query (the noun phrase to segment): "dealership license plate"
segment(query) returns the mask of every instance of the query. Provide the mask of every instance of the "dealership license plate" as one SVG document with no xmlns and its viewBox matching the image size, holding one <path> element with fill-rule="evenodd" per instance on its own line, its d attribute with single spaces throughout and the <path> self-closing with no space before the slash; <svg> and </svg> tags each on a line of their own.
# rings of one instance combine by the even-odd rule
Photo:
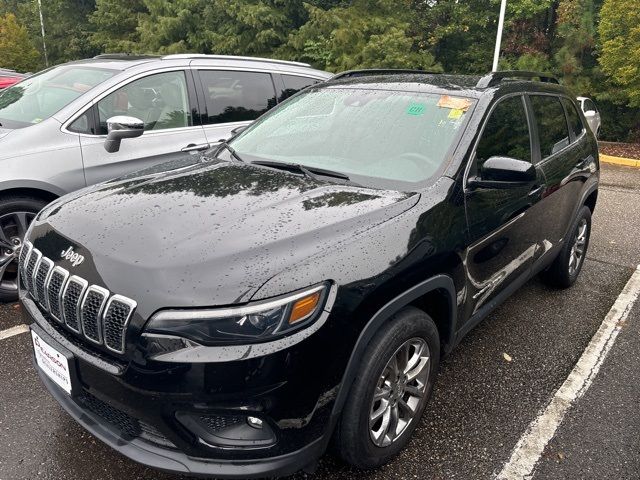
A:
<svg viewBox="0 0 640 480">
<path fill-rule="evenodd" d="M 71 394 L 71 377 L 68 360 L 64 355 L 48 344 L 35 332 L 31 331 L 36 362 L 38 366 L 46 376 L 69 394 Z"/>
</svg>

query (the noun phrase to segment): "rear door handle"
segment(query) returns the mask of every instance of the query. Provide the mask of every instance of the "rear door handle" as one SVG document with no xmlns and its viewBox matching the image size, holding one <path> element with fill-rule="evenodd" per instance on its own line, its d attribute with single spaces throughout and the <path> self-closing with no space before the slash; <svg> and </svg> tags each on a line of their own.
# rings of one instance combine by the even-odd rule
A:
<svg viewBox="0 0 640 480">
<path fill-rule="evenodd" d="M 209 148 L 209 144 L 208 143 L 204 144 L 194 144 L 192 143 L 181 149 L 182 152 L 192 152 L 201 151 L 205 150 Z"/>
<path fill-rule="evenodd" d="M 542 185 L 535 185 L 537 186 L 533 186 L 528 195 L 530 197 L 535 197 L 542 193 L 544 189 L 544 186 Z"/>
</svg>

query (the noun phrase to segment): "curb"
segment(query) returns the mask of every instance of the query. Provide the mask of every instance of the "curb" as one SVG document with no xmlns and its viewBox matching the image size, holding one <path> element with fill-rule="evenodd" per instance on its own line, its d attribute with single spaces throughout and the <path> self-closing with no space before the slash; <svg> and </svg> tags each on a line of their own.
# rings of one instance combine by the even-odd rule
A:
<svg viewBox="0 0 640 480">
<path fill-rule="evenodd" d="M 620 165 L 632 167 L 640 168 L 640 160 L 630 159 L 621 157 L 617 157 L 603 154 L 600 154 L 599 157 L 601 162 L 604 162 L 610 164 Z"/>
</svg>

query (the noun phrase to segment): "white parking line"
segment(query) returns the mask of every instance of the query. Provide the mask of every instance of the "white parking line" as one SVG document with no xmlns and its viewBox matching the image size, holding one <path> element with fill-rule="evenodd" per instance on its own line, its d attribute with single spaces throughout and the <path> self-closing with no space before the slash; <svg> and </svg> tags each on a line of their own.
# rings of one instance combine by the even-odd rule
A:
<svg viewBox="0 0 640 480">
<path fill-rule="evenodd" d="M 496 478 L 500 480 L 515 480 L 530 479 L 535 467 L 547 444 L 551 440 L 571 405 L 587 391 L 614 343 L 621 328 L 635 302 L 640 294 L 640 264 L 632 275 L 578 361 L 574 368 L 549 403 L 529 426 L 513 450 L 510 458 Z"/>
<path fill-rule="evenodd" d="M 0 331 L 0 340 L 2 340 L 17 335 L 28 332 L 30 328 L 26 325 L 22 324 L 22 325 L 15 326 L 5 330 Z"/>
</svg>

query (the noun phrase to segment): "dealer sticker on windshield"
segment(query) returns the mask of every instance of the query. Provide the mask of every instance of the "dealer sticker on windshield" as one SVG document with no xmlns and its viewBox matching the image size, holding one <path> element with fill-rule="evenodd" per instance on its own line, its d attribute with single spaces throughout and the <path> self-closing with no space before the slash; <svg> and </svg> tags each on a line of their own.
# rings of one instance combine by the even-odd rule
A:
<svg viewBox="0 0 640 480">
<path fill-rule="evenodd" d="M 446 95 L 442 95 L 438 101 L 437 106 L 441 108 L 447 108 L 464 112 L 468 110 L 472 103 L 469 99 L 461 97 L 457 97 Z"/>
<path fill-rule="evenodd" d="M 38 334 L 31 330 L 36 362 L 38 366 L 46 376 L 69 394 L 71 394 L 71 377 L 67 358 L 45 342 Z"/>
</svg>

